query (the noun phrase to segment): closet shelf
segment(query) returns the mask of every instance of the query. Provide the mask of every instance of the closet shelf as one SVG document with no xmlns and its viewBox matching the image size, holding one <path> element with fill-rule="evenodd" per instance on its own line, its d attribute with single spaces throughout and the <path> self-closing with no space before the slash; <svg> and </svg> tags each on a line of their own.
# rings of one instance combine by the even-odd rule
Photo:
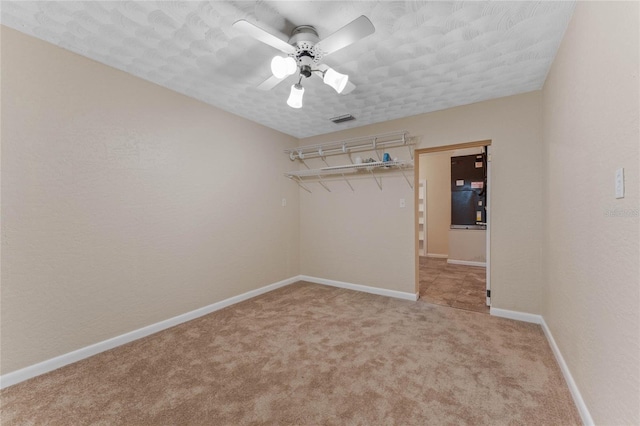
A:
<svg viewBox="0 0 640 426">
<path fill-rule="evenodd" d="M 312 169 L 286 172 L 285 175 L 290 178 L 297 177 L 310 177 L 330 175 L 349 173 L 356 173 L 363 170 L 369 171 L 369 172 L 375 169 L 409 168 L 413 168 L 413 162 L 399 160 L 397 161 L 380 161 L 367 163 L 332 166 L 316 169 Z"/>
<path fill-rule="evenodd" d="M 302 160 L 314 158 L 323 158 L 327 156 L 349 154 L 353 152 L 370 151 L 375 151 L 387 148 L 406 146 L 409 147 L 409 151 L 412 159 L 413 151 L 410 147 L 416 144 L 414 140 L 410 138 L 408 132 L 403 130 L 382 134 L 373 135 L 345 140 L 313 145 L 299 147 L 284 150 L 291 160 Z"/>
<path fill-rule="evenodd" d="M 403 175 L 409 186 L 413 188 L 412 181 L 407 177 L 406 170 L 413 169 L 413 148 L 416 144 L 415 138 L 410 138 L 407 131 L 397 131 L 389 133 L 374 135 L 315 145 L 311 145 L 288 149 L 284 151 L 289 157 L 291 161 L 296 161 L 302 164 L 307 169 L 289 171 L 285 173 L 286 177 L 297 182 L 300 187 L 308 192 L 312 191 L 304 184 L 308 181 L 318 182 L 326 191 L 332 192 L 323 179 L 332 176 L 341 176 L 352 191 L 355 190 L 348 179 L 367 172 L 372 176 L 378 186 L 382 191 L 382 174 L 398 171 Z M 411 161 L 397 160 L 399 159 L 390 160 L 386 150 L 392 148 L 401 148 L 407 147 Z M 348 157 L 350 164 L 332 166 L 328 164 L 326 157 L 340 155 Z M 374 152 L 378 162 L 372 158 L 367 162 L 363 162 L 358 158 L 353 158 L 352 153 L 367 151 Z M 312 159 L 320 160 L 327 166 L 320 168 L 312 168 L 306 162 Z"/>
</svg>

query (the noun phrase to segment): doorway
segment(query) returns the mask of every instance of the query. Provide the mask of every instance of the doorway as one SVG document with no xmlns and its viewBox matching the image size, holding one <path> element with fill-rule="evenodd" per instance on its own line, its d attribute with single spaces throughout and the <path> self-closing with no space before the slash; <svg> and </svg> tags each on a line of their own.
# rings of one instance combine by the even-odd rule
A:
<svg viewBox="0 0 640 426">
<path fill-rule="evenodd" d="M 488 314 L 490 303 L 490 209 L 491 203 L 490 164 L 490 139 L 454 145 L 419 149 L 415 150 L 415 237 L 416 291 L 420 301 Z"/>
</svg>

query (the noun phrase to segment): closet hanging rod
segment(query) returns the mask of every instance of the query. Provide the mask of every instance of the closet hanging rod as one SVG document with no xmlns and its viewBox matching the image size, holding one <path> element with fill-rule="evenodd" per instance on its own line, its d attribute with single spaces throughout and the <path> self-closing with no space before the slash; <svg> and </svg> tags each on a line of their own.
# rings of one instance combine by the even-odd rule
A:
<svg viewBox="0 0 640 426">
<path fill-rule="evenodd" d="M 311 145 L 287 149 L 283 151 L 288 155 L 292 161 L 299 159 L 321 157 L 326 155 L 341 154 L 345 154 L 355 150 L 375 149 L 381 147 L 385 147 L 390 145 L 399 146 L 415 145 L 415 142 L 410 139 L 407 131 L 395 131 L 397 132 L 355 138 L 341 141 L 337 141 L 321 144 Z"/>
<path fill-rule="evenodd" d="M 342 148 L 319 149 L 314 152 L 298 152 L 292 150 L 289 154 L 291 160 L 323 157 L 326 155 L 331 155 L 335 153 L 344 154 L 351 152 L 356 152 L 370 150 L 374 148 L 373 143 L 358 145 Z M 401 140 L 395 140 L 393 141 L 377 142 L 375 147 L 381 148 L 391 144 L 396 144 L 397 147 L 408 145 Z M 399 142 L 403 142 L 403 144 L 398 144 Z"/>
</svg>

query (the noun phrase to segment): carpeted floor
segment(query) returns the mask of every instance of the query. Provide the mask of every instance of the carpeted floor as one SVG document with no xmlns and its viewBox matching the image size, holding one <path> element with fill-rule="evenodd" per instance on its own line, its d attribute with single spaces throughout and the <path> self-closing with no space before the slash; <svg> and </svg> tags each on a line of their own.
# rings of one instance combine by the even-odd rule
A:
<svg viewBox="0 0 640 426">
<path fill-rule="evenodd" d="M 438 425 L 442 424 L 503 425 L 564 425 L 581 424 L 566 385 L 540 327 L 536 325 L 492 317 L 488 315 L 299 282 L 2 390 L 2 425 L 44 424 L 49 425 L 246 425 L 250 424 L 339 425 Z"/>
<path fill-rule="evenodd" d="M 486 268 L 482 267 L 453 264 L 446 263 L 448 259 L 420 257 L 419 262 L 419 300 L 451 307 L 478 312 L 489 313 L 489 308 L 486 304 Z"/>
</svg>

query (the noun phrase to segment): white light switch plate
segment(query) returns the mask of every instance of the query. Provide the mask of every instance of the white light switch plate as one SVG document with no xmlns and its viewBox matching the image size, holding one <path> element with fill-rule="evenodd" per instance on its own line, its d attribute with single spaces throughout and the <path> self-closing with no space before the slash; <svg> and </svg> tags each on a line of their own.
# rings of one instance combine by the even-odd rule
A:
<svg viewBox="0 0 640 426">
<path fill-rule="evenodd" d="M 406 203 L 404 198 L 401 198 L 400 201 L 399 207 L 401 208 L 405 208 L 406 207 Z"/>
<path fill-rule="evenodd" d="M 617 199 L 624 198 L 624 168 L 621 168 L 616 170 L 615 177 L 615 195 Z"/>
</svg>

